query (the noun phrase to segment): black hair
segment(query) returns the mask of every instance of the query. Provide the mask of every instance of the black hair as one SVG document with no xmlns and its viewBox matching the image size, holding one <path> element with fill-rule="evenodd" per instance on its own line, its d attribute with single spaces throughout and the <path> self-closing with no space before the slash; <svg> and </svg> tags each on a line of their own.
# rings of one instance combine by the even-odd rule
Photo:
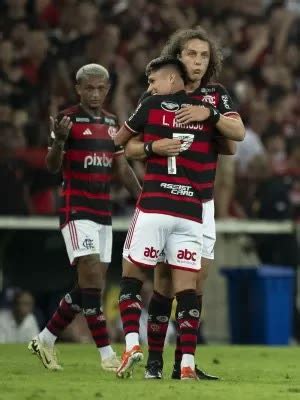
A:
<svg viewBox="0 0 300 400">
<path fill-rule="evenodd" d="M 175 68 L 179 73 L 185 84 L 188 82 L 188 77 L 186 69 L 184 65 L 179 59 L 169 56 L 162 56 L 157 58 L 156 58 L 149 62 L 149 63 L 146 67 L 145 73 L 147 77 L 153 72 L 154 72 L 164 67 L 169 66 L 175 67 Z"/>
</svg>

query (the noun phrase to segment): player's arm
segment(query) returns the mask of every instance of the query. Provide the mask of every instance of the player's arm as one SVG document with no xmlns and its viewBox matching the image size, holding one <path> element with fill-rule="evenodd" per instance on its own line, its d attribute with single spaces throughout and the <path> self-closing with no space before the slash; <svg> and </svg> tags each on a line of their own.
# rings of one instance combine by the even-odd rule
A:
<svg viewBox="0 0 300 400">
<path fill-rule="evenodd" d="M 59 121 L 52 118 L 54 117 L 50 117 L 50 125 L 52 141 L 48 152 L 46 158 L 46 164 L 49 171 L 54 173 L 58 172 L 61 168 L 63 160 L 65 143 L 66 143 L 72 124 L 70 117 L 65 116 Z"/>
<path fill-rule="evenodd" d="M 141 160 L 154 155 L 169 157 L 167 156 L 175 156 L 179 155 L 181 146 L 180 140 L 166 138 L 153 141 L 149 142 L 144 142 L 142 139 L 142 135 L 138 135 L 131 138 L 127 143 L 125 147 L 125 154 L 128 159 Z"/>
<path fill-rule="evenodd" d="M 226 116 L 219 113 L 220 117 L 217 123 L 216 122 L 216 127 L 220 133 L 221 134 L 226 138 L 230 140 L 237 141 L 243 141 L 245 136 L 245 128 L 243 123 L 242 120 L 238 114 L 234 114 L 230 116 Z"/>
<path fill-rule="evenodd" d="M 232 100 L 226 90 L 220 84 L 217 89 L 220 99 L 219 104 L 217 108 L 210 104 L 206 103 L 201 105 L 193 105 L 182 108 L 176 112 L 176 118 L 179 123 L 185 123 L 208 121 L 216 126 L 221 135 L 228 139 L 235 141 L 240 141 L 244 140 L 245 134 L 245 128 L 241 118 L 234 108 Z"/>
<path fill-rule="evenodd" d="M 201 122 L 204 121 L 208 121 L 215 125 L 221 135 L 228 139 L 236 141 L 240 141 L 244 140 L 245 134 L 245 128 L 243 123 L 240 117 L 237 113 L 233 113 L 228 116 L 224 115 L 216 108 L 211 105 L 198 106 L 198 105 L 191 106 L 185 107 L 176 112 L 176 118 L 179 123 L 185 124 L 197 121 Z"/>
<path fill-rule="evenodd" d="M 141 190 L 141 186 L 134 172 L 128 163 L 123 153 L 122 155 L 119 155 L 115 158 L 114 167 L 116 173 L 120 181 L 125 187 L 132 196 L 133 198 L 137 199 L 140 194 Z"/>
<path fill-rule="evenodd" d="M 214 140 L 214 147 L 217 153 L 223 155 L 233 155 L 236 153 L 237 147 L 236 141 L 231 140 L 226 138 L 226 137 L 219 135 L 221 136 L 216 136 Z"/>
</svg>

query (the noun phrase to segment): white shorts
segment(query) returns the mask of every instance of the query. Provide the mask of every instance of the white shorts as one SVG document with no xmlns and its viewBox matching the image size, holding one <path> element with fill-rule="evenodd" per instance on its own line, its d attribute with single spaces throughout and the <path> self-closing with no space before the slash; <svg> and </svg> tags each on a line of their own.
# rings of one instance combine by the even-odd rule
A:
<svg viewBox="0 0 300 400">
<path fill-rule="evenodd" d="M 104 263 L 111 263 L 112 243 L 112 225 L 101 225 L 89 220 L 75 220 L 68 223 L 62 228 L 62 232 L 70 262 L 71 264 L 75 264 L 76 258 L 92 254 L 99 254 L 100 261 Z"/>
<path fill-rule="evenodd" d="M 200 267 L 202 248 L 203 224 L 193 221 L 163 214 L 151 213 L 146 213 L 136 208 L 125 242 L 123 252 L 123 257 L 127 260 L 142 267 L 155 267 L 160 257 L 164 257 L 167 263 L 173 268 L 194 271 L 198 271 Z"/>
<path fill-rule="evenodd" d="M 203 225 L 203 242 L 201 258 L 214 259 L 214 248 L 216 240 L 216 230 L 214 214 L 215 211 L 214 206 L 214 200 L 209 200 L 203 204 L 203 211 L 202 215 Z M 165 260 L 164 254 L 161 254 L 158 259 L 158 262 L 164 262 Z"/>
<path fill-rule="evenodd" d="M 203 204 L 203 211 L 202 215 L 203 225 L 203 240 L 202 257 L 209 259 L 214 259 L 214 248 L 216 240 L 216 236 L 215 215 L 214 200 L 209 200 Z"/>
</svg>

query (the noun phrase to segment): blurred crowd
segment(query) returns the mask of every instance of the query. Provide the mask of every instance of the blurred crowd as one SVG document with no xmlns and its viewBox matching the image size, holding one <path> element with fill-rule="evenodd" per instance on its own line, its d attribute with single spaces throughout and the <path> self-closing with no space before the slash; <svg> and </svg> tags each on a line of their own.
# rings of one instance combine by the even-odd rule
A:
<svg viewBox="0 0 300 400">
<path fill-rule="evenodd" d="M 177 29 L 200 25 L 216 38 L 224 54 L 224 69 L 217 79 L 229 90 L 245 123 L 247 130 L 245 141 L 240 144 L 233 164 L 226 160 L 221 162 L 216 191 L 217 199 L 223 199 L 225 189 L 229 200 L 217 204 L 217 216 L 225 217 L 277 219 L 300 218 L 300 25 L 300 1 L 293 0 L 158 0 L 0 0 L 1 27 L 0 46 L 0 184 L 6 190 L 0 201 L 0 214 L 54 214 L 61 177 L 47 173 L 44 166 L 44 157 L 47 146 L 49 126 L 49 115 L 56 115 L 62 108 L 77 102 L 74 86 L 74 74 L 83 64 L 94 62 L 102 64 L 111 72 L 112 87 L 107 100 L 106 108 L 117 115 L 122 123 L 134 109 L 147 84 L 144 73 L 145 65 L 159 54 L 169 35 Z M 127 193 L 116 184 L 112 190 L 116 214 L 128 213 L 133 204 Z M 132 165 L 141 179 L 143 172 L 143 166 L 137 163 Z"/>
</svg>

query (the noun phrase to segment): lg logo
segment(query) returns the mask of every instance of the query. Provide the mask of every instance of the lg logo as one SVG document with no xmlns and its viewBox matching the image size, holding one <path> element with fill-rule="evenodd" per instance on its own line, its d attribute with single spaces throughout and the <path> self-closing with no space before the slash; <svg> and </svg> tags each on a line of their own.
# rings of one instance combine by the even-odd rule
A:
<svg viewBox="0 0 300 400">
<path fill-rule="evenodd" d="M 196 252 L 192 252 L 187 249 L 183 249 L 185 250 L 179 250 L 177 254 L 177 258 L 180 260 L 192 261 L 196 261 Z"/>
<path fill-rule="evenodd" d="M 112 158 L 108 157 L 107 157 L 105 153 L 102 154 L 102 156 L 98 156 L 95 152 L 93 155 L 86 156 L 84 159 L 84 166 L 85 170 L 88 166 L 97 166 L 112 167 Z"/>
</svg>

